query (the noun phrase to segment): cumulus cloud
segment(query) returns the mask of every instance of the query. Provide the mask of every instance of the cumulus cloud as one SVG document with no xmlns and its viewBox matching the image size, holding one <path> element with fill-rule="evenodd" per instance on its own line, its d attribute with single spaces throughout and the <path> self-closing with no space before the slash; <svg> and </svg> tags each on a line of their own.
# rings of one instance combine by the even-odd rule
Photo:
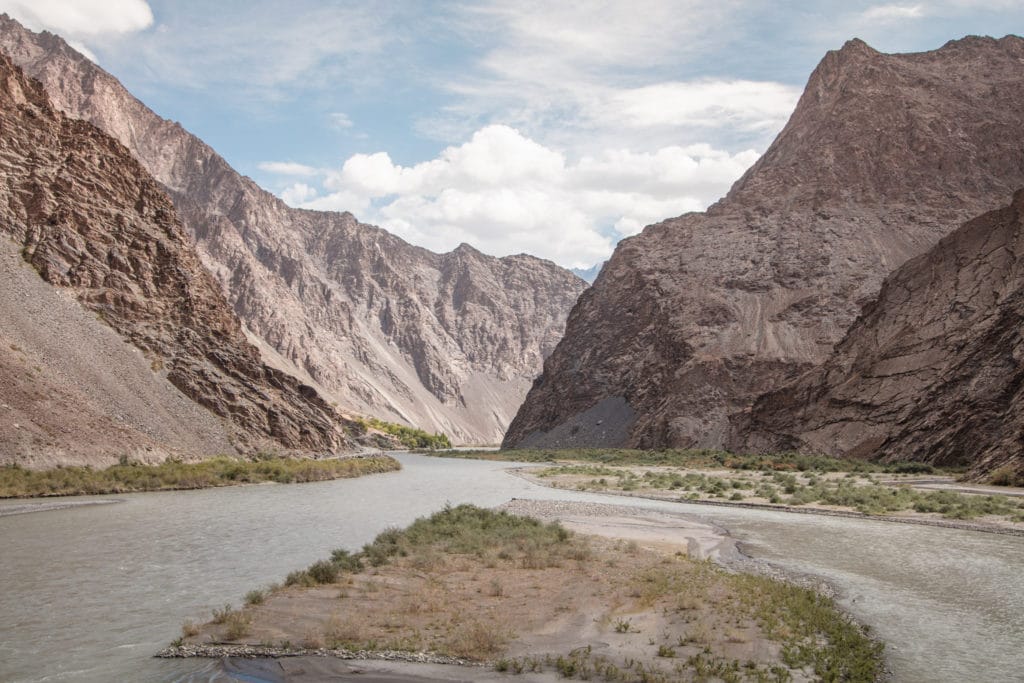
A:
<svg viewBox="0 0 1024 683">
<path fill-rule="evenodd" d="M 317 190 L 305 183 L 293 184 L 281 194 L 290 205 L 319 209 L 355 211 L 360 219 L 379 224 L 411 242 L 444 252 L 465 241 L 488 253 L 498 255 L 525 252 L 548 258 L 569 267 L 584 267 L 606 259 L 619 238 L 638 232 L 644 225 L 689 211 L 700 210 L 722 195 L 758 156 L 753 150 L 733 154 L 704 145 L 666 147 L 649 153 L 612 148 L 571 161 L 561 152 L 546 147 L 509 126 L 491 125 L 478 130 L 466 143 L 446 148 L 434 158 L 408 167 L 396 164 L 386 152 L 351 155 L 339 169 L 326 172 Z"/>
<path fill-rule="evenodd" d="M 299 206 L 314 199 L 317 195 L 316 189 L 305 183 L 295 183 L 281 192 L 281 199 L 291 206 Z"/>
<path fill-rule="evenodd" d="M 889 5 L 879 5 L 873 6 L 864 11 L 862 15 L 864 19 L 871 21 L 892 21 L 896 20 L 922 18 L 925 14 L 925 9 L 922 4 L 906 5 L 887 4 Z"/>
</svg>

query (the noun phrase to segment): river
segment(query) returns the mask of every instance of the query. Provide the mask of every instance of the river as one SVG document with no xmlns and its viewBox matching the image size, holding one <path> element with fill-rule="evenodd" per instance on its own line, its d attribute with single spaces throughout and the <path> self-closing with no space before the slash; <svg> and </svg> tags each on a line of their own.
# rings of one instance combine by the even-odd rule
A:
<svg viewBox="0 0 1024 683">
<path fill-rule="evenodd" d="M 223 681 L 216 665 L 202 660 L 156 660 L 151 655 L 179 635 L 183 620 L 206 621 L 212 609 L 228 602 L 238 605 L 247 590 L 276 581 L 341 547 L 356 549 L 387 527 L 402 526 L 449 503 L 501 504 L 511 498 L 578 499 L 649 507 L 694 515 L 728 529 L 749 554 L 792 570 L 822 577 L 838 590 L 840 603 L 885 641 L 895 681 L 1010 681 L 1024 678 L 1024 538 L 856 519 L 668 503 L 547 489 L 506 473 L 506 463 L 441 459 L 402 454 L 403 471 L 356 479 L 296 485 L 267 485 L 98 497 L 122 502 L 0 517 L 0 681 L 22 683 L 46 681 Z M 26 501 L 4 501 L 0 507 L 22 505 Z"/>
</svg>

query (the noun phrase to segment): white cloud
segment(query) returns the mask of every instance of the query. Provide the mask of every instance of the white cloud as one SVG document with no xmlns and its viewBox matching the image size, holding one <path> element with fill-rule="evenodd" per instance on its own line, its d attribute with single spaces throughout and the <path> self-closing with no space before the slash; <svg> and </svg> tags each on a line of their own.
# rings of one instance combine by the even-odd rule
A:
<svg viewBox="0 0 1024 683">
<path fill-rule="evenodd" d="M 0 0 L 0 11 L 6 12 L 33 30 L 45 30 L 77 38 L 114 33 L 127 33 L 144 30 L 153 24 L 153 14 L 146 0 Z"/>
<path fill-rule="evenodd" d="M 334 112 L 329 115 L 330 122 L 333 127 L 339 129 L 345 129 L 352 128 L 354 124 L 348 115 L 342 112 Z"/>
<path fill-rule="evenodd" d="M 282 200 L 290 206 L 299 206 L 314 200 L 318 194 L 316 189 L 304 183 L 296 183 L 283 190 L 280 194 Z"/>
<path fill-rule="evenodd" d="M 891 21 L 903 19 L 911 19 L 920 18 L 925 15 L 925 9 L 922 4 L 908 5 L 900 5 L 890 4 L 872 6 L 863 12 L 862 17 L 869 21 Z"/>
<path fill-rule="evenodd" d="M 727 127 L 733 129 L 765 129 L 774 131 L 781 127 L 792 112 L 801 92 L 798 88 L 772 82 L 707 80 L 694 82 L 664 82 L 642 87 L 622 90 L 611 95 L 607 103 L 602 105 L 596 116 L 611 124 L 619 124 L 635 128 L 663 126 Z"/>
<path fill-rule="evenodd" d="M 161 85 L 203 90 L 219 89 L 226 96 L 261 104 L 286 99 L 291 92 L 326 89 L 336 82 L 350 83 L 380 77 L 373 67 L 373 58 L 398 36 L 385 28 L 397 9 L 374 3 L 343 5 L 302 0 L 289 3 L 252 3 L 233 10 L 214 2 L 207 11 L 198 11 L 188 3 L 161 5 L 159 26 L 144 40 L 128 46 L 130 53 L 122 56 L 127 68 L 137 70 L 146 80 L 157 80 Z"/>
<path fill-rule="evenodd" d="M 639 231 L 644 225 L 689 211 L 700 210 L 722 195 L 758 156 L 752 150 L 732 154 L 703 145 L 666 147 L 649 153 L 610 149 L 574 161 L 507 126 L 493 125 L 480 129 L 464 144 L 447 148 L 432 159 L 410 166 L 396 165 L 387 153 L 357 154 L 347 159 L 339 170 L 327 173 L 321 192 L 300 182 L 281 194 L 289 204 L 318 209 L 352 210 L 363 220 L 374 222 L 413 243 L 444 252 L 465 241 L 488 253 L 498 255 L 525 252 L 548 258 L 570 267 L 587 266 L 607 258 L 619 238 Z"/>
<path fill-rule="evenodd" d="M 420 118 L 416 127 L 424 136 L 447 141 L 462 139 L 488 122 L 514 126 L 546 144 L 562 149 L 572 156 L 582 156 L 607 147 L 623 146 L 630 149 L 651 151 L 667 146 L 712 140 L 717 146 L 737 149 L 752 146 L 762 149 L 785 123 L 799 96 L 799 88 L 773 82 L 714 75 L 715 65 L 707 65 L 707 55 L 720 52 L 724 43 L 743 33 L 752 8 L 746 0 L 727 0 L 711 3 L 700 0 L 639 0 L 627 2 L 550 3 L 540 0 L 495 0 L 463 7 L 458 24 L 466 37 L 485 48 L 473 67 L 450 76 L 442 85 L 452 97 L 443 109 Z"/>
<path fill-rule="evenodd" d="M 292 162 L 262 162 L 257 165 L 260 170 L 279 175 L 309 177 L 317 175 L 320 172 L 316 168 L 303 164 Z"/>
</svg>

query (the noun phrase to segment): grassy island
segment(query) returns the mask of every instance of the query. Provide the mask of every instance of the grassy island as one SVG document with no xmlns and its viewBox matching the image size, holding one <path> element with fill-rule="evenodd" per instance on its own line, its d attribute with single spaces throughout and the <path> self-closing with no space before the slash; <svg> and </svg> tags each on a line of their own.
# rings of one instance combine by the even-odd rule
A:
<svg viewBox="0 0 1024 683">
<path fill-rule="evenodd" d="M 186 622 L 182 636 L 163 656 L 220 656 L 237 650 L 264 656 L 310 654 L 367 659 L 408 657 L 409 661 L 478 662 L 508 673 L 551 671 L 567 678 L 609 681 L 721 680 L 725 681 L 874 680 L 882 673 L 882 647 L 836 608 L 832 600 L 816 592 L 767 577 L 727 572 L 709 561 L 689 556 L 685 538 L 654 544 L 574 533 L 557 523 L 462 504 L 420 519 L 404 530 L 387 530 L 356 553 L 338 549 L 333 556 L 288 576 L 283 585 L 249 592 L 242 608 L 223 607 L 204 626 Z"/>
</svg>

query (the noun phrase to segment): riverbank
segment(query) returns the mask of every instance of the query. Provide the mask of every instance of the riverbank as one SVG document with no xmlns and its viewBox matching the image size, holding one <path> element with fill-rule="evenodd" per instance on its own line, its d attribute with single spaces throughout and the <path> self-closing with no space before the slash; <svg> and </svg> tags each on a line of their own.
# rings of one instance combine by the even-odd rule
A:
<svg viewBox="0 0 1024 683">
<path fill-rule="evenodd" d="M 400 463 L 389 455 L 380 454 L 316 460 L 296 458 L 273 457 L 245 460 L 220 456 L 197 462 L 166 461 L 157 465 L 126 463 L 100 469 L 85 467 L 63 467 L 47 470 L 30 470 L 15 466 L 0 467 L 0 499 L 60 496 L 115 494 L 154 491 L 187 490 L 269 482 L 278 483 L 303 483 L 356 477 L 402 469 Z"/>
<path fill-rule="evenodd" d="M 341 658 L 366 657 L 366 653 L 418 653 L 489 664 L 495 671 L 610 680 L 676 680 L 686 675 L 742 680 L 808 680 L 838 672 L 846 680 L 875 680 L 881 668 L 880 648 L 825 597 L 814 591 L 756 575 L 729 573 L 708 560 L 737 551 L 723 531 L 670 514 L 588 503 L 514 501 L 498 512 L 465 506 L 447 509 L 404 530 L 386 532 L 356 555 L 343 552 L 289 577 L 285 586 L 249 595 L 246 608 L 217 610 L 214 621 L 197 627 L 187 623 L 181 641 L 161 655 L 218 657 L 232 654 L 319 655 Z M 563 524 L 543 523 L 535 517 L 561 520 Z"/>
<path fill-rule="evenodd" d="M 988 488 L 975 492 L 935 489 L 938 479 L 929 479 L 922 490 L 913 490 L 918 480 L 910 478 L 879 481 L 871 475 L 839 472 L 768 472 L 741 470 L 689 470 L 660 466 L 613 466 L 576 463 L 546 467 L 513 469 L 509 472 L 536 484 L 556 489 L 599 492 L 603 494 L 691 504 L 780 511 L 789 513 L 856 518 L 966 530 L 1024 537 L 1024 503 L 1015 494 L 1019 490 L 1007 490 L 1006 494 L 992 494 Z"/>
</svg>

